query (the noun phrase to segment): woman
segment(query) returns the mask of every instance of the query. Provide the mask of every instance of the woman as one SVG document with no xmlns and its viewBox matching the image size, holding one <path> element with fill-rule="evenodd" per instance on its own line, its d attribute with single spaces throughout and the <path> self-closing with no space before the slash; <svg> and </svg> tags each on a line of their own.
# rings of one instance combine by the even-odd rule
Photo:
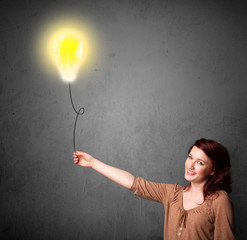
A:
<svg viewBox="0 0 247 240">
<path fill-rule="evenodd" d="M 90 167 L 117 183 L 131 190 L 140 197 L 162 203 L 165 208 L 164 239 L 169 240 L 177 239 L 196 240 L 212 239 L 217 240 L 230 240 L 234 239 L 234 220 L 233 207 L 228 194 L 231 190 L 230 158 L 227 149 L 215 141 L 205 139 L 201 139 L 196 141 L 190 149 L 185 164 L 185 179 L 189 181 L 189 185 L 185 187 L 175 184 L 156 183 L 148 181 L 140 177 L 136 177 L 129 173 L 120 169 L 105 164 L 86 153 L 78 151 L 74 152 L 74 163 L 84 167 Z"/>
</svg>

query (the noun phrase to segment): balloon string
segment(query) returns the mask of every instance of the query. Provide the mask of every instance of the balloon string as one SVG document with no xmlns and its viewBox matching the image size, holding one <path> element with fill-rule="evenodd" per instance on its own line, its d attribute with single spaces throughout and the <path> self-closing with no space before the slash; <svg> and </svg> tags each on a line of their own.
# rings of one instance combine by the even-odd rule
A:
<svg viewBox="0 0 247 240">
<path fill-rule="evenodd" d="M 76 117 L 74 125 L 73 136 L 73 142 L 74 152 L 76 149 L 76 143 L 75 138 L 76 132 L 76 128 L 78 117 L 79 115 L 83 115 L 85 111 L 85 108 L 82 107 L 77 111 L 74 105 L 74 103 L 72 97 L 71 85 L 69 81 L 69 88 L 70 98 L 71 104 L 73 108 L 75 113 L 76 113 Z"/>
</svg>

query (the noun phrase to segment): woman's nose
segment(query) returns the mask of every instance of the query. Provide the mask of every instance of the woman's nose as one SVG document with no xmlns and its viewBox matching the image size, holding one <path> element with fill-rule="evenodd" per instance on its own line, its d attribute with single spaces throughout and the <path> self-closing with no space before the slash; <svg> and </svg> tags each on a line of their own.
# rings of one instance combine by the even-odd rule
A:
<svg viewBox="0 0 247 240">
<path fill-rule="evenodd" d="M 190 162 L 189 169 L 194 169 L 194 162 L 192 162 L 191 164 Z"/>
</svg>

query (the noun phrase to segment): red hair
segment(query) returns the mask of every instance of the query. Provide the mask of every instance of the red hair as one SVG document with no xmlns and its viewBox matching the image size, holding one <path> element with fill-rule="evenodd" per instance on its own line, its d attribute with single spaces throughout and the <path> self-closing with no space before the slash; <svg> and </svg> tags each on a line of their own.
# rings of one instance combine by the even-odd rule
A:
<svg viewBox="0 0 247 240">
<path fill-rule="evenodd" d="M 230 157 L 227 149 L 216 141 L 202 138 L 200 139 L 195 141 L 195 142 L 191 147 L 189 151 L 190 152 L 193 146 L 195 146 L 202 150 L 212 161 L 214 174 L 210 176 L 205 185 L 203 190 L 204 198 L 205 198 L 213 194 L 218 190 L 223 190 L 229 193 L 232 191 L 231 186 L 231 175 L 230 171 L 231 167 L 230 162 Z"/>
</svg>

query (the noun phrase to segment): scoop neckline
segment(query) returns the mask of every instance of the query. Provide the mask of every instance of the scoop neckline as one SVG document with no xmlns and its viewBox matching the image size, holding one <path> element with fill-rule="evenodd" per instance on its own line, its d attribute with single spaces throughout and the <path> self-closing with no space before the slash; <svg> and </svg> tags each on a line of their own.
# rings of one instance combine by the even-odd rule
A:
<svg viewBox="0 0 247 240">
<path fill-rule="evenodd" d="M 184 208 L 183 201 L 183 189 L 181 192 L 180 201 L 180 205 L 183 211 L 188 212 L 192 212 L 204 207 L 205 203 L 206 203 L 207 199 L 206 200 L 205 199 L 203 203 L 195 207 L 191 208 L 187 210 Z"/>
</svg>

